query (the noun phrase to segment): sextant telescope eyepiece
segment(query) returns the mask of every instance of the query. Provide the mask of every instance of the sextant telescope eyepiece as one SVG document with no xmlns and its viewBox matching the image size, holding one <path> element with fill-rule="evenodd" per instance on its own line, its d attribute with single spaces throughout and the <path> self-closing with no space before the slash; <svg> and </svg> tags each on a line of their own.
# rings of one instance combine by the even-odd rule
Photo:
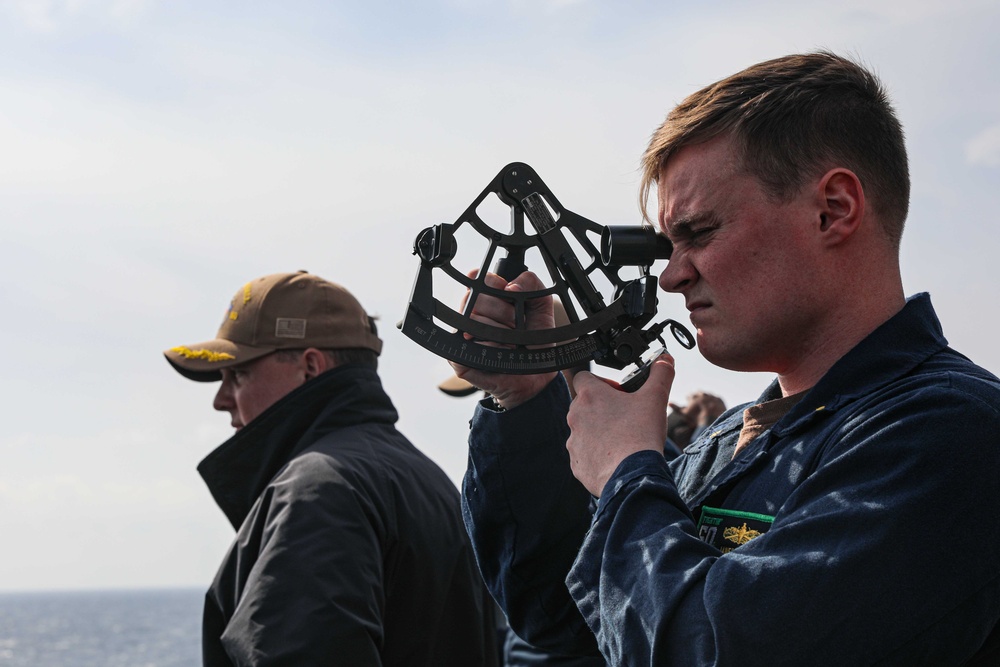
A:
<svg viewBox="0 0 1000 667">
<path fill-rule="evenodd" d="M 604 228 L 601 238 L 601 259 L 605 266 L 651 266 L 656 259 L 669 259 L 673 249 L 671 242 L 665 237 L 656 233 L 653 228 L 646 226 L 609 226 Z"/>
</svg>

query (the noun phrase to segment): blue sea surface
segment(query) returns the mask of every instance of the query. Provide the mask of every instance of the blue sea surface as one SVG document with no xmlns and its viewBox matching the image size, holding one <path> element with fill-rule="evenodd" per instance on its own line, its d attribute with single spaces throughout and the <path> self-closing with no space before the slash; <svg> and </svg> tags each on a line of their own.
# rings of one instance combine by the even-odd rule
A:
<svg viewBox="0 0 1000 667">
<path fill-rule="evenodd" d="M 0 595 L 0 667 L 195 667 L 201 664 L 200 637 L 203 591 L 183 589 L 175 590 L 9 593 Z"/>
</svg>

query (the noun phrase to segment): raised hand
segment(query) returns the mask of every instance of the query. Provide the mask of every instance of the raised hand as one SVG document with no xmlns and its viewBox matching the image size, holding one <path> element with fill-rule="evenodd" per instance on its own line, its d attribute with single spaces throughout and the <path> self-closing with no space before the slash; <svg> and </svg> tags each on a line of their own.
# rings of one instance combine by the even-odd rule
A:
<svg viewBox="0 0 1000 667">
<path fill-rule="evenodd" d="M 492 373 L 471 368 L 450 362 L 458 376 L 492 395 L 497 402 L 508 410 L 534 397 L 555 377 L 555 372 L 532 375 L 519 375 Z M 500 298 L 480 293 L 471 314 L 473 319 L 498 327 L 515 328 L 514 305 Z M 555 327 L 551 295 L 527 301 L 525 311 L 525 325 L 527 329 L 547 329 Z M 545 287 L 534 273 L 527 271 L 508 282 L 494 273 L 486 274 L 485 283 L 490 287 L 511 292 L 534 291 Z M 491 344 L 486 341 L 477 341 L 483 344 Z M 474 270 L 469 276 L 477 275 Z"/>
<path fill-rule="evenodd" d="M 595 496 L 599 497 L 605 485 L 623 459 L 639 451 L 654 450 L 662 453 L 666 435 L 666 408 L 674 376 L 674 359 L 668 354 L 663 354 L 653 363 L 648 380 L 642 387 L 633 393 L 626 393 L 618 389 L 615 383 L 584 372 L 573 378 L 577 394 L 571 406 L 567 419 L 571 432 L 567 447 L 574 476 Z"/>
</svg>

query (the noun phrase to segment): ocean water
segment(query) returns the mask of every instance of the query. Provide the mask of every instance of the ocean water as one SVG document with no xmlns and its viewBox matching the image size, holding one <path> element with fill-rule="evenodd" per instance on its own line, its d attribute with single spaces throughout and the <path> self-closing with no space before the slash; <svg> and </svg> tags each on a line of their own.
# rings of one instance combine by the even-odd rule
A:
<svg viewBox="0 0 1000 667">
<path fill-rule="evenodd" d="M 12 593 L 0 595 L 0 667 L 196 667 L 201 664 L 200 636 L 203 590 L 178 590 Z"/>
</svg>

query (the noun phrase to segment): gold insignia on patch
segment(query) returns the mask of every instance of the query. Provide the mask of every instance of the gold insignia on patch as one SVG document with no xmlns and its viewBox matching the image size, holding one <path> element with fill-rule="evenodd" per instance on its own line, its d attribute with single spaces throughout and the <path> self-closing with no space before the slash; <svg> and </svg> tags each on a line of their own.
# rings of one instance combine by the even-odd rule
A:
<svg viewBox="0 0 1000 667">
<path fill-rule="evenodd" d="M 251 300 L 251 284 L 249 282 L 245 284 L 243 292 L 243 301 L 244 305 Z"/>
<path fill-rule="evenodd" d="M 723 531 L 723 538 L 739 545 L 744 544 L 761 535 L 761 532 L 748 528 L 745 521 L 742 526 L 738 528 L 731 527 L 727 528 Z"/>
<path fill-rule="evenodd" d="M 192 350 L 186 347 L 181 346 L 172 348 L 171 351 L 175 352 L 188 359 L 198 359 L 210 362 L 218 362 L 236 359 L 232 354 L 215 352 L 206 349 L 196 350 Z"/>
<path fill-rule="evenodd" d="M 238 312 L 233 310 L 232 309 L 229 313 L 229 319 L 233 321 L 237 320 L 238 318 Z"/>
</svg>

